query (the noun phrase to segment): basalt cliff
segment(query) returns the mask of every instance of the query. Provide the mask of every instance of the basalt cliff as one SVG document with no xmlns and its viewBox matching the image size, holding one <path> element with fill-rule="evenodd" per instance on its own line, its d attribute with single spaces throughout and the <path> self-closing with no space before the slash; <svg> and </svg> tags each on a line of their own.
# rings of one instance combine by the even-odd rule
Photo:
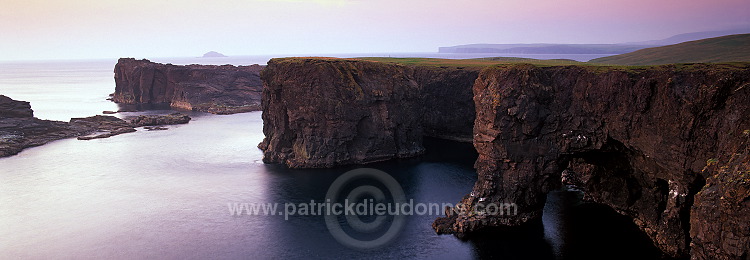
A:
<svg viewBox="0 0 750 260">
<path fill-rule="evenodd" d="M 748 65 L 673 65 L 647 68 L 555 67 L 542 68 L 528 65 L 485 69 L 474 85 L 474 97 L 477 113 L 474 129 L 474 145 L 480 155 L 475 165 L 479 178 L 471 194 L 463 199 L 462 204 L 472 208 L 478 203 L 513 202 L 520 208 L 517 216 L 455 215 L 437 221 L 435 226 L 438 231 L 466 234 L 488 226 L 519 225 L 540 217 L 547 192 L 560 186 L 563 173 L 583 189 L 587 199 L 604 204 L 629 217 L 654 241 L 655 245 L 669 256 L 684 257 L 691 253 L 691 241 L 694 256 L 739 258 L 746 257 L 750 239 L 747 228 L 748 214 L 725 211 L 725 218 L 744 221 L 722 223 L 712 230 L 718 234 L 708 235 L 696 231 L 709 229 L 698 223 L 716 214 L 717 196 L 706 197 L 706 193 L 720 188 L 705 185 L 707 177 L 723 188 L 740 191 L 750 178 L 740 170 L 731 172 L 745 182 L 726 183 L 717 179 L 715 171 L 703 169 L 710 161 L 724 162 L 739 149 L 736 145 L 747 140 L 747 131 L 750 127 L 750 70 Z M 750 195 L 746 192 L 730 204 L 734 207 L 748 207 Z M 701 201 L 695 198 L 711 198 Z"/>
<path fill-rule="evenodd" d="M 300 58 L 272 60 L 263 72 L 263 113 L 265 140 L 258 146 L 264 150 L 264 161 L 284 163 L 292 167 L 326 167 L 417 155 L 422 152 L 421 138 L 426 135 L 459 139 L 470 133 L 479 156 L 476 165 L 478 180 L 473 190 L 459 203 L 470 208 L 494 202 L 515 203 L 518 207 L 518 215 L 490 215 L 480 211 L 451 214 L 434 222 L 433 227 L 440 233 L 453 233 L 461 236 L 494 227 L 519 226 L 540 218 L 547 192 L 558 188 L 565 183 L 581 187 L 587 200 L 604 204 L 629 217 L 667 256 L 700 259 L 747 259 L 750 248 L 750 151 L 750 64 L 691 64 L 637 67 L 502 65 L 478 69 L 413 66 L 355 60 Z"/>
<path fill-rule="evenodd" d="M 423 153 L 422 137 L 426 135 L 461 140 L 471 140 L 474 111 L 471 101 L 472 97 L 471 86 L 479 73 L 479 69 L 453 69 L 425 67 L 417 68 L 392 64 L 352 60 L 309 58 L 272 59 L 261 74 L 265 86 L 262 100 L 265 139 L 259 146 L 264 152 L 264 163 L 283 163 L 291 167 L 327 167 L 346 164 L 356 164 L 414 156 Z"/>
<path fill-rule="evenodd" d="M 259 74 L 263 67 L 258 65 L 244 66 L 222 65 L 187 65 L 183 66 L 155 63 L 145 59 L 121 58 L 114 68 L 116 88 L 111 100 L 124 104 L 168 104 L 174 108 L 220 114 L 228 114 L 255 111 L 260 109 L 262 86 Z"/>
</svg>

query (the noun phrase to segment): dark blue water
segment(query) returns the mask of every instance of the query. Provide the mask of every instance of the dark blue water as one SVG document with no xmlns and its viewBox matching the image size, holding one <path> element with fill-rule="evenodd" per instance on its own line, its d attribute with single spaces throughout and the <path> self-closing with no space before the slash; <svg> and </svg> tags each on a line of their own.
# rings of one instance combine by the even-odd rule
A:
<svg viewBox="0 0 750 260">
<path fill-rule="evenodd" d="M 347 247 L 335 238 L 322 215 L 293 216 L 237 215 L 230 211 L 231 203 L 302 203 L 324 200 L 333 182 L 343 174 L 357 167 L 309 170 L 294 170 L 278 165 L 262 164 L 262 152 L 255 147 L 263 138 L 260 111 L 226 116 L 193 113 L 193 121 L 186 125 L 171 126 L 168 131 L 144 131 L 88 141 L 68 139 L 29 149 L 13 157 L 0 158 L 0 259 L 37 258 L 87 259 L 94 258 L 132 259 L 137 258 L 204 259 L 353 258 L 466 259 L 488 258 L 511 259 L 648 258 L 659 256 L 630 221 L 605 207 L 579 203 L 580 194 L 565 191 L 555 192 L 550 196 L 543 221 L 522 229 L 491 231 L 465 241 L 435 234 L 430 225 L 438 215 L 431 214 L 406 216 L 396 236 L 383 246 L 364 250 Z M 30 101 L 37 115 L 51 119 L 66 120 L 71 117 L 97 114 L 103 110 L 116 110 L 116 105 L 101 100 L 114 89 L 111 70 L 115 61 L 0 64 L 0 94 Z M 416 203 L 456 203 L 470 191 L 476 179 L 473 163 L 476 155 L 470 144 L 427 139 L 427 154 L 417 158 L 371 164 L 366 166 L 381 170 L 394 179 L 403 190 L 404 196 Z M 351 186 L 379 185 L 365 180 Z M 392 218 L 385 221 L 385 227 L 396 221 Z M 338 222 L 346 227 L 346 220 L 339 218 Z M 130 116 L 138 113 L 125 113 L 117 116 Z M 170 113 L 158 110 L 145 113 Z"/>
</svg>

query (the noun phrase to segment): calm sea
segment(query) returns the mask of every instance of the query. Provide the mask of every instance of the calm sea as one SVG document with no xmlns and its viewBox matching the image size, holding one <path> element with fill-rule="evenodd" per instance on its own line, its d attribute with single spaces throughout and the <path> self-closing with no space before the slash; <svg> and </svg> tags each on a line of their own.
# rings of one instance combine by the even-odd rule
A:
<svg viewBox="0 0 750 260">
<path fill-rule="evenodd" d="M 364 258 L 451 259 L 495 258 L 510 259 L 575 259 L 582 256 L 607 258 L 654 257 L 657 253 L 628 220 L 601 206 L 580 203 L 578 192 L 561 191 L 550 194 L 543 222 L 526 230 L 509 233 L 495 232 L 464 241 L 448 236 L 436 236 L 430 225 L 437 215 L 408 215 L 395 237 L 383 246 L 369 249 L 356 249 L 343 245 L 332 233 L 324 217 L 319 215 L 239 215 L 232 213 L 235 203 L 275 203 L 296 205 L 312 201 L 322 202 L 335 180 L 355 167 L 312 170 L 291 170 L 279 165 L 266 165 L 261 162 L 262 152 L 255 147 L 263 138 L 260 112 L 230 115 L 191 114 L 193 119 L 189 124 L 169 127 L 167 131 L 144 131 L 88 141 L 67 139 L 25 150 L 18 155 L 0 159 L 0 259 L 110 259 L 138 259 L 149 258 L 194 259 Z M 37 118 L 59 120 L 95 115 L 119 107 L 105 99 L 114 89 L 113 70 L 116 60 L 91 60 L 87 61 L 0 62 L 0 93 L 18 100 L 30 101 Z M 472 166 L 476 155 L 471 145 L 428 139 L 426 144 L 428 151 L 423 157 L 366 165 L 383 171 L 397 181 L 406 198 L 416 203 L 455 203 L 471 190 L 477 176 Z M 157 62 L 217 64 L 263 64 L 271 57 L 248 56 L 231 58 L 152 58 Z M 347 225 L 347 218 L 338 218 L 339 225 Z M 141 113 L 167 113 L 172 111 L 156 110 Z M 367 180 L 352 185 L 369 186 Z M 117 116 L 131 116 L 139 113 L 124 113 Z M 387 219 L 384 225 L 393 224 L 395 220 Z"/>
</svg>

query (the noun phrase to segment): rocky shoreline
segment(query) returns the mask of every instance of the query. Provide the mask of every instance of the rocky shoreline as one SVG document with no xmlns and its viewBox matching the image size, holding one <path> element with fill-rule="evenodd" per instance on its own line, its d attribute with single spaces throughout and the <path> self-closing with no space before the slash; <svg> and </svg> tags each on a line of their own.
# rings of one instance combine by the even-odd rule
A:
<svg viewBox="0 0 750 260">
<path fill-rule="evenodd" d="M 24 101 L 17 101 L 0 94 L 0 157 L 5 157 L 17 154 L 26 148 L 42 145 L 52 141 L 76 137 L 80 140 L 88 140 L 109 137 L 125 133 L 135 132 L 137 127 L 148 126 L 156 126 L 188 123 L 191 119 L 187 115 L 176 113 L 168 115 L 142 115 L 128 121 L 112 116 L 106 116 L 100 115 L 83 118 L 73 118 L 68 122 L 44 120 L 33 117 L 33 111 L 29 103 Z"/>
<path fill-rule="evenodd" d="M 750 214 L 746 210 L 750 204 L 747 143 L 750 130 L 750 64 L 690 64 L 638 67 L 502 65 L 484 68 L 474 80 L 467 76 L 459 85 L 430 66 L 411 66 L 346 59 L 289 58 L 272 60 L 262 75 L 264 82 L 263 114 L 265 139 L 259 146 L 264 151 L 264 162 L 285 164 L 291 167 L 329 167 L 417 155 L 424 149 L 421 145 L 423 135 L 452 136 L 448 129 L 425 131 L 432 109 L 423 109 L 429 104 L 454 104 L 432 123 L 450 125 L 450 121 L 440 122 L 440 118 L 477 118 L 472 123 L 456 130 L 470 132 L 479 157 L 475 165 L 479 178 L 472 192 L 459 203 L 471 209 L 479 203 L 517 203 L 518 215 L 455 214 L 436 220 L 433 226 L 438 233 L 451 233 L 461 236 L 493 228 L 520 226 L 540 219 L 547 192 L 560 188 L 563 175 L 584 189 L 585 199 L 606 205 L 631 218 L 665 255 L 680 258 L 743 259 L 750 251 Z M 468 88 L 474 101 L 465 101 L 461 95 L 444 95 L 450 91 L 465 94 Z M 459 108 L 474 108 L 470 116 Z M 454 74 L 463 68 L 444 68 Z"/>
<path fill-rule="evenodd" d="M 200 65 L 190 65 L 182 66 L 156 63 L 143 59 L 121 58 L 115 66 L 115 91 L 109 99 L 117 103 L 148 107 L 166 104 L 177 109 L 206 112 L 216 114 L 233 114 L 260 110 L 262 84 L 259 75 L 264 66 Z M 127 121 L 107 114 L 122 112 L 135 112 L 141 109 L 126 109 L 118 111 L 103 111 L 103 115 L 81 118 L 73 118 L 68 122 L 52 121 L 35 118 L 28 102 L 18 101 L 0 95 L 0 157 L 14 155 L 26 148 L 41 145 L 55 140 L 74 137 L 83 140 L 105 138 L 125 133 L 135 132 L 137 127 L 150 127 L 146 130 L 166 130 L 162 125 L 183 124 L 188 123 L 191 118 L 183 114 L 138 116 Z"/>
</svg>

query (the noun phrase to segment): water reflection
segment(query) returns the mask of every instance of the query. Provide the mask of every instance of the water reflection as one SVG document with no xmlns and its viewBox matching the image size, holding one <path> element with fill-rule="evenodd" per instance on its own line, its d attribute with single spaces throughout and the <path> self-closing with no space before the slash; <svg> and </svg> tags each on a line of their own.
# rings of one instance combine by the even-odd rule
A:
<svg viewBox="0 0 750 260">
<path fill-rule="evenodd" d="M 564 197 L 550 199 L 545 214 L 545 222 L 517 231 L 490 232 L 467 241 L 461 241 L 452 236 L 437 236 L 431 228 L 435 215 L 407 216 L 405 227 L 393 242 L 384 247 L 364 251 L 349 248 L 338 243 L 328 231 L 323 216 L 290 216 L 287 221 L 283 216 L 231 216 L 228 203 L 304 203 L 324 200 L 329 186 L 341 174 L 359 166 L 301 170 L 259 163 L 263 153 L 255 147 L 263 139 L 260 112 L 225 116 L 197 114 L 189 124 L 170 127 L 167 131 L 143 131 L 90 141 L 69 139 L 26 150 L 16 156 L 0 159 L 0 242 L 0 258 L 180 258 L 193 259 L 216 258 L 413 258 L 461 259 L 472 258 L 533 259 L 574 258 L 580 256 L 611 256 L 615 254 L 642 256 L 642 244 L 621 244 L 618 239 L 629 238 L 620 227 L 629 220 L 601 213 L 599 208 L 571 207 L 564 193 L 552 193 Z M 477 177 L 472 167 L 476 154 L 471 145 L 427 139 L 428 153 L 418 158 L 370 164 L 366 166 L 384 171 L 399 182 L 407 198 L 417 203 L 456 203 L 471 189 Z"/>
<path fill-rule="evenodd" d="M 408 216 L 405 228 L 394 242 L 385 247 L 366 251 L 354 250 L 341 245 L 328 232 L 322 216 L 294 216 L 286 220 L 280 216 L 230 216 L 228 203 L 236 202 L 259 203 L 265 202 L 298 203 L 324 199 L 327 189 L 336 178 L 353 167 L 328 169 L 296 170 L 277 165 L 259 164 L 262 154 L 255 146 L 262 140 L 260 112 L 227 116 L 197 115 L 189 124 L 170 127 L 168 131 L 143 131 L 90 141 L 69 139 L 26 150 L 16 156 L 0 159 L 0 238 L 0 258 L 189 258 L 302 258 L 311 257 L 342 258 L 378 256 L 393 258 L 412 258 L 435 257 L 467 258 L 471 255 L 471 246 L 448 236 L 436 236 L 430 225 L 436 216 Z M 419 202 L 456 202 L 470 189 L 476 178 L 471 166 L 458 161 L 431 162 L 431 153 L 422 158 L 378 163 L 366 166 L 386 171 L 402 185 L 407 197 Z"/>
</svg>

